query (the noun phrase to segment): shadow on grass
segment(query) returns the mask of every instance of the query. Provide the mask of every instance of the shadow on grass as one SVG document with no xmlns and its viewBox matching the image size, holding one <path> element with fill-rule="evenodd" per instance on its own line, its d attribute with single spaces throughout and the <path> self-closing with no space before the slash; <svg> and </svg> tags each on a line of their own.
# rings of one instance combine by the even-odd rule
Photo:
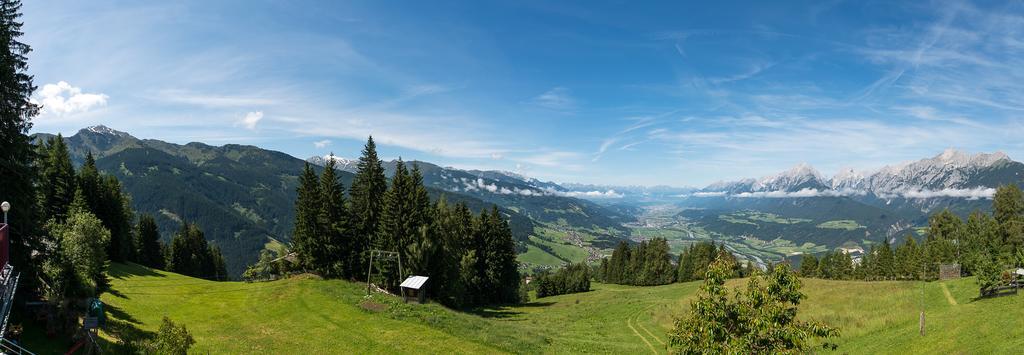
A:
<svg viewBox="0 0 1024 355">
<path fill-rule="evenodd" d="M 1019 293 L 1012 291 L 1004 291 L 998 292 L 990 295 L 982 296 L 978 296 L 971 298 L 970 303 L 973 303 L 978 301 L 982 301 L 990 299 L 995 299 L 1004 297 L 1008 297 L 1017 296 Z"/>
<path fill-rule="evenodd" d="M 141 322 L 136 319 L 132 316 L 121 309 L 113 305 L 108 304 L 104 304 L 104 308 L 107 314 L 112 317 L 124 322 L 132 324 L 141 324 Z"/>
<path fill-rule="evenodd" d="M 108 271 L 109 276 L 116 279 L 125 279 L 131 277 L 141 276 L 160 277 L 167 277 L 165 275 L 158 273 L 146 267 L 132 263 L 126 263 L 110 267 Z"/>
<path fill-rule="evenodd" d="M 467 313 L 473 314 L 484 318 L 503 319 L 512 317 L 525 313 L 517 310 L 517 309 L 538 307 L 546 307 L 554 304 L 554 302 L 532 302 L 530 303 L 515 305 L 503 306 L 499 308 L 481 308 L 470 310 Z"/>
<path fill-rule="evenodd" d="M 128 299 L 128 297 L 119 291 L 115 289 L 111 288 L 107 288 L 104 292 L 110 294 L 113 296 L 124 299 Z"/>
</svg>

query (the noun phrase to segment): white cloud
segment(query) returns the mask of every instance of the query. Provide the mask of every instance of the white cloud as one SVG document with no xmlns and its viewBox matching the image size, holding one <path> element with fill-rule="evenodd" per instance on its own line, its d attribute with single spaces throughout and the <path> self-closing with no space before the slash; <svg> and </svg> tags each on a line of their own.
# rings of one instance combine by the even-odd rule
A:
<svg viewBox="0 0 1024 355">
<path fill-rule="evenodd" d="M 571 97 L 568 89 L 563 87 L 555 87 L 540 95 L 533 99 L 537 105 L 550 109 L 557 110 L 565 110 L 572 109 L 575 105 L 575 100 Z"/>
<path fill-rule="evenodd" d="M 326 140 L 322 140 L 314 142 L 313 141 L 313 145 L 317 148 L 324 148 L 331 144 L 332 143 L 331 140 L 324 139 Z"/>
<path fill-rule="evenodd" d="M 619 193 L 614 190 L 599 191 L 595 190 L 596 191 L 574 191 L 566 192 L 562 193 L 563 196 L 585 198 L 622 198 L 623 194 Z"/>
<path fill-rule="evenodd" d="M 900 192 L 893 194 L 888 194 L 879 197 L 885 198 L 900 197 L 911 199 L 948 198 L 964 198 L 969 200 L 986 199 L 991 199 L 997 190 L 993 188 L 977 187 L 979 188 L 961 189 L 954 189 L 950 188 L 939 190 L 912 190 Z"/>
<path fill-rule="evenodd" d="M 691 195 L 694 197 L 723 197 L 727 195 L 728 193 L 724 191 L 716 191 L 712 192 L 696 192 Z"/>
<path fill-rule="evenodd" d="M 57 116 L 64 116 L 82 112 L 86 112 L 95 107 L 106 106 L 108 97 L 107 95 L 100 93 L 83 93 L 81 88 L 72 86 L 63 80 L 55 84 L 46 84 L 38 93 L 38 100 L 33 100 L 43 106 L 43 112 L 53 114 Z"/>
<path fill-rule="evenodd" d="M 248 129 L 251 130 L 255 129 L 259 121 L 261 121 L 264 116 L 263 111 L 256 111 L 252 112 L 248 112 L 245 117 L 240 120 L 239 123 Z"/>
<path fill-rule="evenodd" d="M 819 197 L 836 197 L 859 196 L 867 194 L 862 190 L 844 189 L 840 190 L 821 190 L 807 188 L 794 192 L 780 191 L 772 191 L 746 192 L 732 195 L 732 197 L 743 198 L 796 198 Z"/>
</svg>

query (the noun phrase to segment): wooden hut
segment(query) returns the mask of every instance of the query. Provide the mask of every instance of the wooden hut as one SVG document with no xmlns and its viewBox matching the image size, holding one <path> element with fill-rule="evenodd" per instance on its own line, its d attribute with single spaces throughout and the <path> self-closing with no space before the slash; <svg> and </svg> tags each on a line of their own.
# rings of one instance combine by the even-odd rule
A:
<svg viewBox="0 0 1024 355">
<path fill-rule="evenodd" d="M 403 300 L 407 303 L 411 301 L 422 304 L 425 303 L 426 297 L 426 284 L 429 278 L 425 276 L 410 276 L 399 285 L 402 291 Z"/>
</svg>

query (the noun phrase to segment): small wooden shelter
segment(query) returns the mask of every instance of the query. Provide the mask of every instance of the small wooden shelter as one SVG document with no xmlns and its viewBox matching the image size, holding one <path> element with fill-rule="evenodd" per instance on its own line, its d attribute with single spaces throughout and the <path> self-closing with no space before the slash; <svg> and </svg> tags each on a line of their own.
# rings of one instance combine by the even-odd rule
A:
<svg viewBox="0 0 1024 355">
<path fill-rule="evenodd" d="M 425 303 L 426 297 L 426 284 L 429 278 L 425 276 L 410 276 L 399 285 L 402 291 L 403 298 L 406 303 L 410 302 L 410 300 L 420 304 Z"/>
</svg>

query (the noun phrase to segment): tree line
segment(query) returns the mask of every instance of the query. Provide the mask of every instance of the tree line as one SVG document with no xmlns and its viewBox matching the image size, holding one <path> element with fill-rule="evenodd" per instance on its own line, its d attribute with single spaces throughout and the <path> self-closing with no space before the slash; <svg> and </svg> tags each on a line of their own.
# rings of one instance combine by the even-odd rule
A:
<svg viewBox="0 0 1024 355">
<path fill-rule="evenodd" d="M 1005 271 L 1011 267 L 1024 265 L 1024 197 L 1017 185 L 1006 185 L 998 188 L 993 198 L 991 213 L 974 211 L 964 220 L 947 209 L 940 211 L 929 218 L 928 228 L 923 241 L 919 243 L 910 235 L 906 236 L 902 244 L 894 247 L 886 240 L 877 244 L 872 244 L 859 263 L 854 263 L 849 255 L 839 251 L 826 253 L 819 258 L 813 255 L 806 255 L 801 262 L 800 271 L 801 276 L 835 279 L 890 280 L 933 280 L 939 277 L 939 266 L 943 264 L 959 264 L 964 275 L 978 275 L 982 290 L 997 286 Z"/>
<path fill-rule="evenodd" d="M 692 244 L 679 254 L 674 266 L 667 239 L 655 238 L 649 241 L 643 241 L 634 246 L 624 241 L 619 243 L 610 257 L 602 259 L 595 276 L 600 282 L 628 285 L 644 286 L 661 285 L 677 282 L 685 282 L 703 279 L 708 268 L 718 258 L 728 259 L 732 268 L 729 277 L 743 277 L 751 275 L 754 267 L 752 263 L 746 263 L 746 267 L 742 267 L 733 254 L 727 251 L 724 244 L 718 245 L 712 242 L 704 241 Z"/>
<path fill-rule="evenodd" d="M 591 267 L 582 261 L 581 263 L 570 264 L 552 273 L 551 271 L 545 270 L 539 273 L 532 282 L 536 290 L 536 298 L 590 291 Z"/>
<path fill-rule="evenodd" d="M 307 163 L 299 180 L 292 248 L 297 259 L 296 268 L 326 277 L 366 281 L 370 269 L 370 250 L 396 252 L 401 258 L 404 269 L 400 276 L 397 262 L 377 257 L 372 266 L 375 275 L 379 270 L 381 277 L 370 280 L 380 287 L 393 291 L 397 290 L 402 277 L 415 274 L 429 277 L 428 288 L 432 298 L 447 305 L 461 307 L 485 304 L 514 302 L 518 300 L 520 280 L 515 245 L 507 218 L 494 206 L 474 215 L 464 203 L 450 205 L 444 196 L 432 202 L 423 183 L 422 173 L 414 163 L 410 171 L 400 159 L 390 182 L 386 177 L 371 136 L 363 149 L 352 186 L 346 189 L 339 179 L 334 161 L 329 159 L 320 175 Z M 275 261 L 269 254 L 247 270 L 247 275 L 264 275 L 275 272 L 287 272 L 287 264 L 268 264 Z"/>
</svg>

